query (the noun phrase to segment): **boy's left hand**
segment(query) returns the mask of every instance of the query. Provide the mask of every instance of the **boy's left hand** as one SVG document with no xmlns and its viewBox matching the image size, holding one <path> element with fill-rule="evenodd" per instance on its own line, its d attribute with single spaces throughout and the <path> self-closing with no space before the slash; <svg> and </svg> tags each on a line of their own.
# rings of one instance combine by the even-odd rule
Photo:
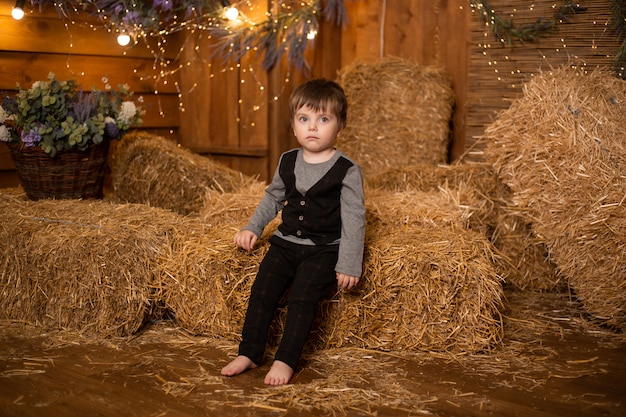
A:
<svg viewBox="0 0 626 417">
<path fill-rule="evenodd" d="M 350 289 L 357 285 L 359 281 L 359 277 L 351 276 L 341 273 L 337 272 L 336 274 L 337 278 L 337 282 L 338 288 L 343 289 Z"/>
</svg>

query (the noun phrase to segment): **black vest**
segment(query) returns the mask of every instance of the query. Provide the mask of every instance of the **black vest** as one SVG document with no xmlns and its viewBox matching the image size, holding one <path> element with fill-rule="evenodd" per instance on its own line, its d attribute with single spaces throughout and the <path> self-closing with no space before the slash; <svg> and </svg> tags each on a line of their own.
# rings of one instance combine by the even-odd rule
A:
<svg viewBox="0 0 626 417">
<path fill-rule="evenodd" d="M 340 200 L 342 183 L 347 171 L 354 164 L 345 157 L 340 157 L 327 173 L 303 195 L 296 189 L 295 166 L 298 149 L 285 153 L 279 167 L 279 173 L 286 187 L 286 204 L 282 211 L 282 223 L 278 228 L 283 235 L 292 235 L 302 239 L 307 238 L 318 244 L 330 244 L 341 237 L 341 221 Z"/>
</svg>

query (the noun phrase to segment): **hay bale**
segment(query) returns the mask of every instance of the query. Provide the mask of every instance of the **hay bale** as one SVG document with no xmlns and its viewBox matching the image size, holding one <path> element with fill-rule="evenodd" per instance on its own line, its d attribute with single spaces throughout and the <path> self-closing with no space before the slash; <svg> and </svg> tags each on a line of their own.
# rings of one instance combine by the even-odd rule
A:
<svg viewBox="0 0 626 417">
<path fill-rule="evenodd" d="M 626 82 L 615 77 L 611 72 L 600 69 L 589 71 L 585 68 L 563 67 L 540 74 L 523 87 L 523 96 L 513 102 L 510 108 L 500 113 L 496 121 L 486 129 L 484 138 L 488 144 L 487 154 L 502 179 L 514 192 L 513 201 L 527 217 L 536 236 L 545 242 L 552 259 L 591 315 L 609 326 L 622 330 L 626 329 L 626 293 L 622 290 L 626 279 L 626 162 Z"/>
<path fill-rule="evenodd" d="M 502 286 L 491 261 L 492 247 L 482 234 L 452 226 L 431 226 L 412 224 L 402 228 L 378 227 L 370 228 L 366 250 L 364 277 L 356 291 L 339 293 L 330 311 L 326 308 L 327 316 L 321 330 L 323 347 L 355 346 L 386 351 L 437 351 L 452 355 L 488 350 L 501 341 L 502 336 L 501 309 Z"/>
<path fill-rule="evenodd" d="M 126 336 L 135 333 L 147 319 L 161 313 L 159 272 L 158 267 L 160 259 L 171 256 L 178 235 L 189 235 L 199 230 L 198 225 L 191 226 L 191 221 L 168 211 L 140 205 L 119 205 L 97 200 L 42 200 L 33 202 L 20 195 L 0 193 L 0 314 L 1 318 L 32 323 L 51 329 L 68 328 L 87 334 L 102 336 Z"/>
<path fill-rule="evenodd" d="M 164 289 L 164 302 L 173 313 L 177 323 L 191 333 L 238 341 L 245 317 L 251 287 L 259 265 L 269 246 L 267 239 L 276 228 L 278 223 L 274 222 L 268 226 L 255 250 L 246 252 L 236 247 L 233 242 L 233 237 L 242 225 L 236 227 L 227 223 L 217 225 L 204 231 L 202 235 L 196 235 L 181 242 L 175 257 L 168 258 L 161 266 L 163 273 L 161 280 Z"/>
<path fill-rule="evenodd" d="M 461 163 L 449 165 L 419 164 L 401 168 L 393 168 L 367 178 L 366 186 L 373 188 L 394 191 L 416 191 L 447 190 L 448 194 L 456 193 L 456 204 L 470 209 L 468 227 L 484 234 L 488 237 L 500 254 L 496 264 L 498 272 L 510 287 L 521 290 L 548 291 L 558 290 L 562 286 L 554 265 L 549 258 L 545 243 L 534 235 L 529 222 L 515 207 L 511 200 L 511 191 L 498 177 L 491 163 Z"/>
<path fill-rule="evenodd" d="M 355 291 L 339 292 L 335 300 L 324 306 L 327 316 L 322 322 L 318 343 L 320 347 L 354 346 L 387 351 L 427 350 L 456 354 L 487 350 L 500 342 L 502 335 L 501 310 L 502 282 L 493 265 L 498 255 L 484 234 L 467 229 L 472 211 L 469 207 L 456 204 L 454 197 L 445 190 L 426 192 L 374 192 L 370 190 L 366 203 L 368 218 L 363 279 Z"/>
<path fill-rule="evenodd" d="M 400 192 L 420 191 L 425 192 L 437 191 L 444 192 L 451 196 L 456 195 L 450 202 L 469 209 L 467 226 L 490 237 L 496 220 L 497 211 L 504 189 L 503 183 L 499 182 L 490 164 L 456 164 L 452 165 L 440 164 L 436 165 L 423 163 L 405 167 L 388 169 L 366 178 L 366 188 L 371 189 L 376 189 Z"/>
<path fill-rule="evenodd" d="M 210 190 L 205 194 L 204 199 L 203 206 L 200 210 L 200 215 L 204 222 L 209 225 L 217 225 L 226 224 L 241 227 L 253 214 L 264 195 L 266 184 L 259 181 L 254 181 L 233 192 L 223 192 L 216 190 Z"/>
<path fill-rule="evenodd" d="M 238 341 L 245 316 L 249 293 L 259 265 L 269 246 L 267 241 L 278 225 L 280 218 L 269 224 L 256 250 L 249 253 L 237 249 L 231 239 L 242 224 L 235 225 L 231 216 L 221 217 L 227 210 L 218 210 L 210 228 L 199 219 L 140 204 L 117 204 L 101 201 L 55 200 L 30 201 L 21 196 L 0 194 L 2 255 L 0 266 L 1 316 L 8 319 L 29 321 L 50 328 L 64 327 L 102 336 L 127 336 L 137 331 L 146 320 L 158 317 L 166 310 L 172 313 L 178 324 L 191 332 Z M 320 329 L 313 337 L 312 349 L 349 345 L 385 350 L 423 349 L 454 353 L 487 349 L 500 339 L 499 307 L 502 288 L 492 265 L 493 254 L 487 241 L 481 235 L 466 229 L 468 209 L 453 204 L 446 193 L 413 193 L 373 194 L 368 201 L 368 230 L 364 281 L 356 292 L 340 293 L 324 303 L 320 316 Z M 286 309 L 282 308 L 270 332 L 270 340 L 274 344 L 282 333 Z M 244 194 L 232 198 L 240 207 Z"/>
<path fill-rule="evenodd" d="M 409 166 L 391 168 L 365 178 L 367 187 L 396 191 L 416 190 L 423 191 L 438 190 L 443 184 L 453 189 L 463 185 L 469 185 L 476 189 L 487 199 L 493 199 L 503 194 L 503 184 L 499 181 L 491 164 L 485 163 L 430 164 L 422 163 Z"/>
<path fill-rule="evenodd" d="M 341 134 L 338 141 L 339 148 L 360 164 L 367 176 L 392 167 L 402 167 L 419 163 L 446 163 L 450 131 L 450 123 L 454 101 L 454 95 L 449 79 L 442 69 L 431 67 L 421 67 L 412 61 L 395 57 L 387 57 L 372 65 L 359 62 L 347 66 L 340 71 L 337 81 L 344 88 L 349 106 L 347 126 Z"/>
<path fill-rule="evenodd" d="M 367 197 L 368 222 L 364 280 L 358 290 L 350 293 L 339 292 L 323 303 L 309 348 L 313 350 L 348 345 L 384 350 L 435 350 L 452 353 L 485 350 L 501 339 L 501 326 L 499 313 L 502 288 L 500 279 L 494 271 L 492 261 L 495 256 L 488 241 L 480 234 L 466 230 L 467 210 L 452 203 L 444 193 L 381 193 Z M 268 248 L 267 239 L 278 226 L 278 219 L 269 225 L 256 249 L 249 253 L 236 249 L 231 239 L 239 227 L 227 222 L 207 230 L 204 235 L 185 240 L 177 254 L 176 261 L 162 268 L 169 279 L 166 304 L 171 307 L 179 324 L 190 332 L 238 340 L 245 316 L 250 290 L 260 263 Z M 270 331 L 270 343 L 277 342 L 284 326 L 286 309 L 281 307 Z M 407 202 L 413 200 L 420 202 L 407 206 Z"/>
<path fill-rule="evenodd" d="M 208 191 L 230 192 L 250 184 L 256 180 L 207 157 L 202 156 L 180 147 L 172 141 L 149 133 L 136 131 L 126 135 L 118 145 L 111 159 L 111 181 L 114 194 L 111 200 L 123 203 L 141 203 L 171 210 L 184 215 L 199 212 L 204 204 L 204 196 Z"/>
<path fill-rule="evenodd" d="M 499 273 L 504 277 L 508 289 L 527 291 L 552 292 L 560 292 L 566 290 L 566 285 L 559 275 L 556 265 L 551 260 L 544 240 L 536 236 L 527 215 L 511 204 L 499 206 L 495 227 L 490 239 L 503 257 L 502 261 L 497 264 Z"/>
<path fill-rule="evenodd" d="M 373 227 L 382 222 L 388 227 L 394 229 L 401 229 L 408 225 L 417 225 L 437 226 L 450 225 L 461 228 L 468 228 L 473 214 L 471 207 L 467 205 L 461 205 L 458 201 L 458 193 L 451 189 L 443 188 L 438 190 L 426 191 L 409 190 L 405 191 L 390 191 L 379 189 L 367 189 L 365 203 L 368 222 L 368 226 Z"/>
</svg>

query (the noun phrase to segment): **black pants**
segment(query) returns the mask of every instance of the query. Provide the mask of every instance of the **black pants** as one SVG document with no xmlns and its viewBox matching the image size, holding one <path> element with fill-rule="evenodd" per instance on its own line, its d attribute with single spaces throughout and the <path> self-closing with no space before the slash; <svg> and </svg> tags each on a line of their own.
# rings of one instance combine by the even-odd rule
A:
<svg viewBox="0 0 626 417">
<path fill-rule="evenodd" d="M 307 338 L 321 298 L 329 292 L 336 284 L 335 268 L 338 254 L 338 245 L 309 246 L 295 244 L 276 237 L 271 237 L 271 247 L 261 263 L 254 283 L 252 287 L 247 313 L 242 333 L 242 340 L 239 347 L 239 354 L 250 358 L 257 366 L 262 362 L 269 328 L 278 303 L 284 294 L 289 289 L 287 318 L 283 335 L 275 359 L 283 362 L 295 369 L 299 361 L 304 344 Z"/>
</svg>

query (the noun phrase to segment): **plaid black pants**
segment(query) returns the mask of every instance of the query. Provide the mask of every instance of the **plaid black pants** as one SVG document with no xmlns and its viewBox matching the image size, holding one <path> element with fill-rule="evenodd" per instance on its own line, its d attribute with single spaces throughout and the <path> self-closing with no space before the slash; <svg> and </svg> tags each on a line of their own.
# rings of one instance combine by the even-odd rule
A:
<svg viewBox="0 0 626 417">
<path fill-rule="evenodd" d="M 271 246 L 260 265 L 251 293 L 247 312 L 242 333 L 242 340 L 239 347 L 239 354 L 248 357 L 257 365 L 261 364 L 265 350 L 269 328 L 279 301 L 289 289 L 286 324 L 275 359 L 279 360 L 296 369 L 320 301 L 336 284 L 335 268 L 338 255 L 338 245 L 322 245 L 318 246 L 298 245 L 277 237 L 271 237 Z"/>
</svg>

